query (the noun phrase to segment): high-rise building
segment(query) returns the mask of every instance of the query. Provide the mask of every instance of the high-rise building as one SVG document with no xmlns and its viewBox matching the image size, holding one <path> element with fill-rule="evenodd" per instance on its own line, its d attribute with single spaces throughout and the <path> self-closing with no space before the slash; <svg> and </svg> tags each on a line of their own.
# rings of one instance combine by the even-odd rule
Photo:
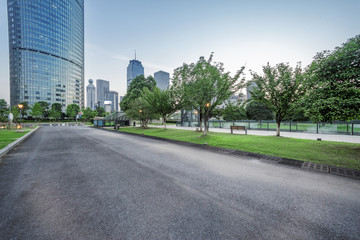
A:
<svg viewBox="0 0 360 240">
<path fill-rule="evenodd" d="M 154 77 L 156 81 L 157 85 L 158 88 L 162 90 L 167 90 L 169 88 L 170 74 L 166 72 L 162 71 L 159 71 L 154 73 Z"/>
<path fill-rule="evenodd" d="M 10 104 L 13 106 L 21 102 L 27 102 L 31 105 L 39 101 L 44 101 L 50 104 L 55 103 L 59 103 L 64 107 L 74 103 L 82 107 L 84 106 L 84 0 L 43 0 L 39 1 L 29 0 L 7 0 L 8 14 L 9 53 L 10 69 Z"/>
<path fill-rule="evenodd" d="M 127 68 L 127 87 L 129 87 L 132 80 L 136 77 L 142 75 L 144 75 L 144 69 L 140 61 L 139 61 L 135 59 L 134 60 L 130 60 L 129 64 Z"/>
<path fill-rule="evenodd" d="M 95 87 L 93 84 L 93 80 L 91 79 L 89 79 L 89 83 L 87 87 L 86 88 L 87 103 L 86 107 L 88 107 L 92 109 L 93 111 L 95 108 L 96 103 L 95 92 L 96 88 Z"/>
<path fill-rule="evenodd" d="M 117 111 L 116 112 L 119 110 L 119 103 L 118 96 L 118 92 L 114 91 L 110 91 L 108 94 L 107 100 L 111 101 L 111 112 Z"/>
<path fill-rule="evenodd" d="M 96 87 L 97 95 L 96 93 L 97 102 L 97 106 L 103 107 L 104 109 L 104 101 L 108 100 L 107 98 L 109 91 L 109 81 L 104 80 L 100 79 L 97 79 L 96 82 Z"/>
</svg>

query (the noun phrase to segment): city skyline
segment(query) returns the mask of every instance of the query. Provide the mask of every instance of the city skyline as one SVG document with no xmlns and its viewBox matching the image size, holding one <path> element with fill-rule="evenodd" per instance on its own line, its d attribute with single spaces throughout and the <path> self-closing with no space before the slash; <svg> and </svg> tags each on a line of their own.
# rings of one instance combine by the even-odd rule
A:
<svg viewBox="0 0 360 240">
<path fill-rule="evenodd" d="M 85 79 L 106 79 L 111 82 L 112 89 L 118 92 L 120 96 L 126 94 L 126 69 L 128 62 L 132 59 L 135 48 L 137 52 L 137 57 L 143 64 L 146 76 L 151 75 L 160 70 L 169 72 L 171 77 L 173 70 L 183 64 L 197 61 L 200 56 L 208 57 L 214 51 L 214 61 L 223 62 L 225 69 L 233 74 L 242 66 L 246 65 L 246 78 L 251 79 L 249 69 L 260 72 L 262 67 L 268 62 L 272 65 L 282 62 L 288 62 L 293 66 L 301 60 L 303 68 L 309 64 L 316 53 L 325 50 L 332 50 L 360 32 L 358 29 L 360 2 L 356 1 L 303 1 L 299 2 L 279 1 L 272 2 L 260 1 L 253 3 L 238 1 L 198 1 L 194 2 L 187 0 L 174 3 L 159 1 L 148 2 L 143 0 L 125 3 L 121 1 L 109 0 L 105 5 L 101 1 L 89 0 L 85 4 Z M 0 96 L 9 102 L 9 58 L 6 1 L 0 1 L 0 84 L 1 82 Z M 137 9 L 137 14 L 133 13 L 132 9 Z M 98 17 L 101 12 L 103 17 Z"/>
</svg>

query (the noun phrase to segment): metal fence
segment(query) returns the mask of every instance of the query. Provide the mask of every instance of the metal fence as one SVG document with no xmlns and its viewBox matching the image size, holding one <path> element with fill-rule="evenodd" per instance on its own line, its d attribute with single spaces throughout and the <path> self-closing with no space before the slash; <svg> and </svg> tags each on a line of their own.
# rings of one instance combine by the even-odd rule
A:
<svg viewBox="0 0 360 240">
<path fill-rule="evenodd" d="M 360 135 L 360 119 L 355 121 L 346 122 L 342 121 L 335 121 L 331 123 L 324 123 L 302 122 L 282 121 L 280 127 L 281 131 L 290 132 L 318 133 L 325 134 L 332 134 L 355 135 Z M 230 129 L 230 126 L 244 126 L 250 130 L 258 130 L 275 131 L 277 127 L 276 121 L 261 121 L 245 120 L 229 122 L 221 120 L 209 120 L 209 128 L 223 128 Z M 177 126 L 199 127 L 199 122 L 177 122 Z"/>
</svg>

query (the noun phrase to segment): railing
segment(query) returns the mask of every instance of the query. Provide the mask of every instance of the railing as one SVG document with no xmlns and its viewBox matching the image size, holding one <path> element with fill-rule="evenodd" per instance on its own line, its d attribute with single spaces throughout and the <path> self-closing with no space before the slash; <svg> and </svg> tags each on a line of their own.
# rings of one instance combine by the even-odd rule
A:
<svg viewBox="0 0 360 240">
<path fill-rule="evenodd" d="M 325 134 L 335 134 L 356 135 L 360 135 L 360 120 L 357 120 L 348 122 L 340 121 L 335 121 L 332 123 L 327 123 L 299 122 L 285 121 L 281 122 L 280 129 L 281 131 L 290 132 L 318 133 Z M 276 121 L 262 121 L 244 120 L 229 122 L 221 120 L 210 120 L 208 124 L 210 128 L 223 128 L 230 129 L 230 126 L 244 126 L 250 130 L 256 130 L 275 131 L 277 127 Z M 177 122 L 177 126 L 199 127 L 199 122 Z"/>
</svg>

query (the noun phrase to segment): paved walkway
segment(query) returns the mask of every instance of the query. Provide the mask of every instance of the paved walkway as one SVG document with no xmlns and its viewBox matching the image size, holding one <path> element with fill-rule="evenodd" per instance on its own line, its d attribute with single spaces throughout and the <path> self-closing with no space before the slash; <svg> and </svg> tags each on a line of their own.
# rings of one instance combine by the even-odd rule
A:
<svg viewBox="0 0 360 240">
<path fill-rule="evenodd" d="M 360 143 L 360 136 L 343 135 L 323 134 L 300 133 L 298 132 L 281 132 L 280 135 L 284 137 L 296 138 L 303 139 L 317 140 L 317 138 L 321 138 L 322 140 L 329 141 L 345 142 L 352 143 Z M 250 135 L 258 135 L 262 136 L 275 135 L 275 131 L 267 131 L 253 130 L 249 130 L 246 132 Z M 172 125 L 167 125 L 167 128 L 178 129 L 191 130 L 195 131 L 196 127 L 183 127 Z M 210 132 L 217 132 L 230 133 L 230 129 L 218 128 L 210 128 Z M 242 134 L 245 132 L 241 131 L 234 131 L 234 133 L 238 134 Z M 151 127 L 162 127 L 161 125 L 159 126 L 152 125 Z"/>
<path fill-rule="evenodd" d="M 269 161 L 264 161 L 254 157 L 226 154 L 156 140 L 86 127 L 63 126 L 49 127 L 43 126 L 19 146 L 8 153 L 0 166 L 0 239 L 34 239 L 38 240 L 59 239 L 85 240 L 152 239 L 205 239 L 209 240 L 226 239 L 293 239 L 304 240 L 359 239 L 360 233 L 360 185 L 358 180 L 321 173 L 306 171 Z"/>
</svg>

